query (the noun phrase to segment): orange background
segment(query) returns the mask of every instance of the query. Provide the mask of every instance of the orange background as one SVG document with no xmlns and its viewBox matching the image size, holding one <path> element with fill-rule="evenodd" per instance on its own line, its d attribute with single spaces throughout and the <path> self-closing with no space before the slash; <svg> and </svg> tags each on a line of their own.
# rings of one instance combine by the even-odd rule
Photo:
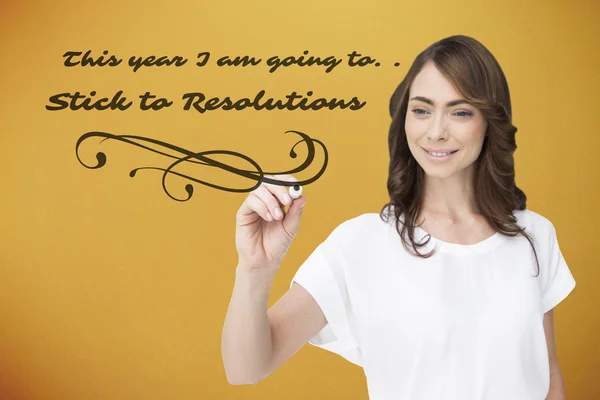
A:
<svg viewBox="0 0 600 400">
<path fill-rule="evenodd" d="M 502 1 L 489 6 L 474 2 L 410 1 L 308 1 L 298 2 L 149 2 L 1 1 L 0 12 L 1 151 L 0 310 L 0 398 L 4 400 L 187 399 L 289 399 L 324 398 L 367 399 L 363 372 L 340 357 L 308 345 L 258 386 L 230 386 L 226 380 L 220 353 L 221 330 L 232 290 L 237 259 L 234 240 L 235 213 L 247 194 L 226 192 L 195 184 L 193 197 L 188 202 L 175 202 L 161 189 L 162 172 L 145 170 L 130 178 L 130 169 L 151 165 L 165 168 L 173 161 L 117 141 L 87 140 L 79 155 L 90 165 L 99 149 L 107 153 L 108 165 L 96 170 L 85 169 L 75 157 L 75 143 L 82 134 L 93 130 L 155 138 L 195 151 L 226 149 L 246 154 L 267 170 L 285 170 L 297 166 L 305 154 L 294 160 L 287 154 L 298 138 L 282 132 L 294 128 L 325 142 L 330 155 L 327 171 L 318 181 L 303 188 L 307 198 L 301 229 L 273 285 L 270 306 L 286 291 L 296 268 L 340 222 L 366 212 L 377 212 L 386 200 L 388 107 L 389 97 L 420 50 L 451 34 L 466 34 L 480 40 L 498 58 L 510 84 L 518 147 L 516 154 L 517 183 L 528 195 L 528 208 L 549 218 L 557 228 L 561 249 L 579 286 L 556 310 L 556 341 L 569 399 L 600 399 L 600 351 L 597 338 L 600 328 L 598 231 L 600 91 L 600 8 L 595 1 Z M 352 99 L 353 95 L 368 103 L 362 110 L 278 111 L 211 111 L 203 114 L 182 109 L 181 94 L 198 90 L 212 96 L 252 97 L 263 88 L 271 98 L 313 90 L 315 97 Z M 222 55 L 299 56 L 305 49 L 315 56 L 343 57 L 354 50 L 379 59 L 381 67 L 350 68 L 343 63 L 327 75 L 322 67 L 288 67 L 269 74 L 265 65 L 242 68 L 217 68 L 213 62 Z M 136 104 L 126 111 L 46 111 L 49 97 L 60 92 L 92 92 L 109 97 L 121 89 Z M 105 50 L 125 60 L 118 68 L 63 67 L 64 52 L 89 50 L 98 57 Z M 185 67 L 145 67 L 134 73 L 124 64 L 131 55 L 181 55 L 190 59 Z M 195 167 L 195 176 L 220 184 L 250 187 L 252 183 L 209 167 Z M 140 111 L 137 96 L 147 91 L 174 101 L 173 107 L 159 111 Z M 169 176 L 167 186 L 175 196 L 184 197 L 185 180 Z M 211 51 L 211 62 L 204 69 L 193 66 L 197 52 Z M 315 160 L 315 169 L 296 176 L 302 179 L 311 177 L 321 164 Z"/>
</svg>

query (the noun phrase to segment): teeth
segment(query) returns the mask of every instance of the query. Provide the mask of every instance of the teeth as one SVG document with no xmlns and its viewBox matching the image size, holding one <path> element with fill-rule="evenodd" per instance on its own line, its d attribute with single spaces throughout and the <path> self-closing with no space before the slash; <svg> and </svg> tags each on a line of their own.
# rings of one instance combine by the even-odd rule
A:
<svg viewBox="0 0 600 400">
<path fill-rule="evenodd" d="M 445 153 L 441 153 L 429 152 L 428 150 L 428 153 L 438 157 L 446 156 L 450 154 L 452 153 L 450 152 Z"/>
</svg>

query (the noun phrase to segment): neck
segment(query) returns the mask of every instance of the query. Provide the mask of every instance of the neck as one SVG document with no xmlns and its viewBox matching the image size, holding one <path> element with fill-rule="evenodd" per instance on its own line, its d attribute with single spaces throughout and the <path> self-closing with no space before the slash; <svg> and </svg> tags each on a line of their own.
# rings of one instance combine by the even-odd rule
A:
<svg viewBox="0 0 600 400">
<path fill-rule="evenodd" d="M 458 222 L 471 218 L 475 215 L 480 215 L 474 196 L 473 187 L 472 169 L 464 173 L 442 178 L 425 176 L 425 183 L 424 200 L 422 208 L 424 214 L 426 214 L 450 220 L 450 222 Z"/>
</svg>

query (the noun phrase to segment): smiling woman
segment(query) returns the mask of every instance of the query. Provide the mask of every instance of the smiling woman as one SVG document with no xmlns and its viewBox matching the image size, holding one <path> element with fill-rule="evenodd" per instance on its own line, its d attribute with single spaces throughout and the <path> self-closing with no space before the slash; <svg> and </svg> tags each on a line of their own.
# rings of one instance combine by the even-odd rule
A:
<svg viewBox="0 0 600 400">
<path fill-rule="evenodd" d="M 365 213 L 340 223 L 298 269 L 286 294 L 265 313 L 271 281 L 298 227 L 301 208 L 292 208 L 281 221 L 265 218 L 271 208 L 276 213 L 282 191 L 264 186 L 242 204 L 237 217 L 236 244 L 240 257 L 232 299 L 223 332 L 223 358 L 230 383 L 255 383 L 266 378 L 307 341 L 364 368 L 370 400 L 444 399 L 449 400 L 542 400 L 551 392 L 551 398 L 564 399 L 554 343 L 552 311 L 576 286 L 559 246 L 553 222 L 526 207 L 526 195 L 516 187 L 513 154 L 516 147 L 508 87 L 499 64 L 483 44 L 468 36 L 456 35 L 438 41 L 419 54 L 390 100 L 391 123 L 388 138 L 390 160 L 387 184 L 389 201 L 379 213 Z"/>
</svg>

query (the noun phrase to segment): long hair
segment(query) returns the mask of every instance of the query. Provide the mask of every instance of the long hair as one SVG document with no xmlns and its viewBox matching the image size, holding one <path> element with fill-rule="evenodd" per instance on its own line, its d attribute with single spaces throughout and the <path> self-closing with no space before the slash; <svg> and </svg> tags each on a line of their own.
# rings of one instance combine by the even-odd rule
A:
<svg viewBox="0 0 600 400">
<path fill-rule="evenodd" d="M 395 216 L 396 229 L 400 235 L 403 246 L 412 254 L 426 259 L 434 254 L 435 249 L 426 254 L 421 254 L 416 248 L 427 245 L 432 235 L 423 243 L 415 243 L 414 230 L 417 218 L 421 213 L 424 197 L 424 171 L 413 156 L 408 146 L 405 129 L 409 92 L 413 80 L 427 62 L 432 61 L 440 72 L 450 81 L 470 104 L 481 111 L 488 123 L 481 152 L 474 166 L 473 191 L 476 203 L 481 214 L 495 231 L 507 236 L 524 235 L 533 249 L 539 273 L 539 262 L 532 237 L 519 225 L 513 211 L 526 209 L 526 194 L 516 186 L 513 154 L 517 147 L 515 137 L 517 129 L 513 124 L 509 88 L 504 74 L 496 59 L 485 46 L 473 38 L 462 35 L 454 35 L 434 43 L 418 55 L 403 80 L 391 96 L 389 110 L 392 119 L 388 137 L 390 160 L 387 187 L 390 201 L 383 206 L 379 216 L 386 222 L 392 208 Z M 404 239 L 407 232 L 410 244 Z"/>
</svg>

